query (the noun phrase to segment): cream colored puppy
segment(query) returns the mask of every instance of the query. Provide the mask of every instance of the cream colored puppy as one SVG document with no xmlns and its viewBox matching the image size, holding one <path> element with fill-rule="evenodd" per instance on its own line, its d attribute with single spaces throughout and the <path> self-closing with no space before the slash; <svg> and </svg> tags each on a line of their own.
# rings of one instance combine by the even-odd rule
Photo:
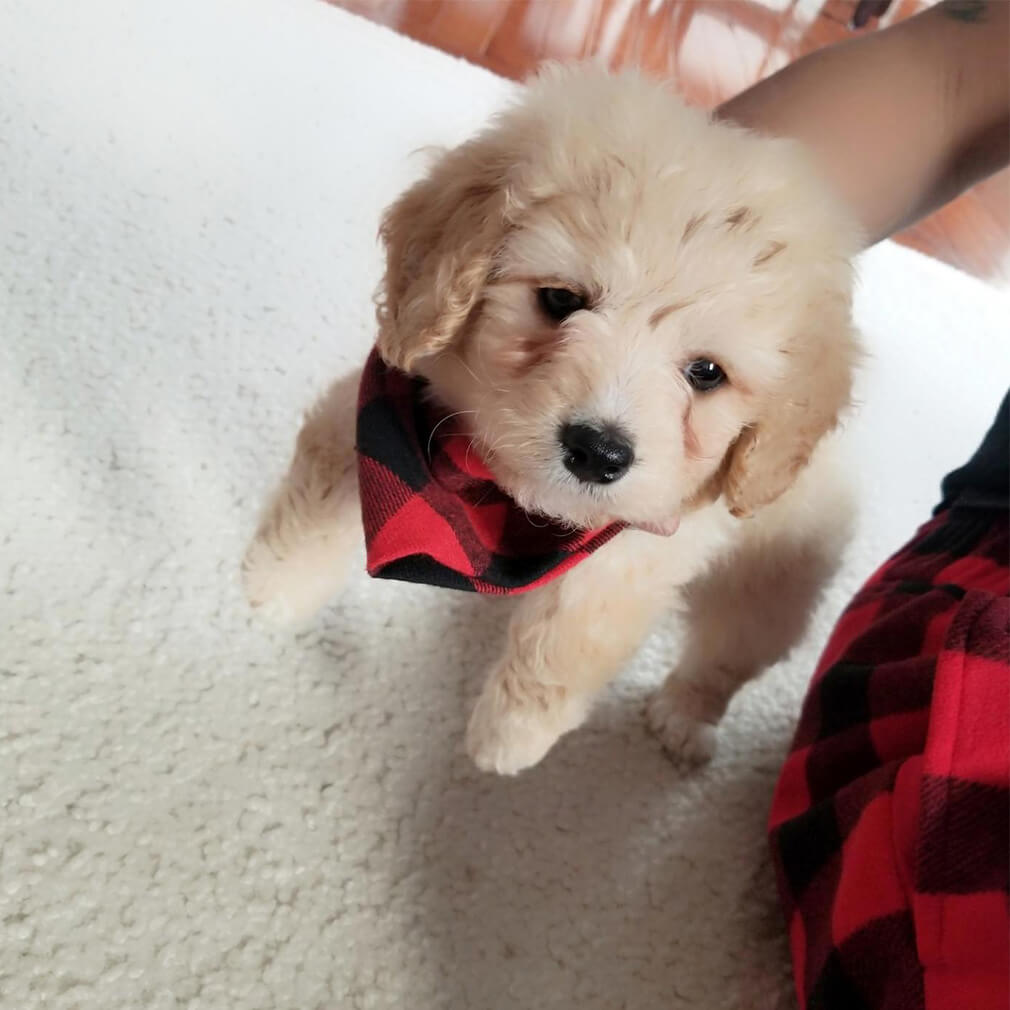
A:
<svg viewBox="0 0 1010 1010">
<path fill-rule="evenodd" d="M 555 582 L 522 596 L 511 620 L 505 650 L 491 672 L 468 725 L 467 749 L 480 768 L 512 774 L 540 761 L 558 738 L 584 721 L 595 694 L 616 675 L 661 612 L 674 605 L 686 612 L 683 658 L 648 706 L 650 722 L 671 754 L 694 762 L 712 756 L 716 725 L 737 687 L 789 653 L 849 533 L 849 508 L 844 477 L 821 442 L 848 403 L 857 346 L 850 319 L 851 257 L 859 246 L 852 225 L 792 144 L 716 123 L 643 77 L 579 67 L 547 69 L 486 131 L 446 155 L 387 212 L 382 228 L 388 263 L 378 302 L 379 348 L 387 363 L 424 377 L 447 412 L 464 411 L 475 445 L 500 483 L 525 509 L 587 528 L 622 520 L 633 526 Z M 243 566 L 250 601 L 300 619 L 338 590 L 361 535 L 354 457 L 355 375 L 335 384 L 305 423 L 288 476 L 268 510 Z"/>
</svg>

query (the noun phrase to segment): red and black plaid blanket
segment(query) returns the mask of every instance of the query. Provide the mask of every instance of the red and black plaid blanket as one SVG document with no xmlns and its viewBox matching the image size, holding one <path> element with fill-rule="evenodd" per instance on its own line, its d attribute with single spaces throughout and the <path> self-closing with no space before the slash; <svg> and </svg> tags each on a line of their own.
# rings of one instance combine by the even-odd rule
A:
<svg viewBox="0 0 1010 1010">
<path fill-rule="evenodd" d="M 493 477 L 473 449 L 472 441 L 450 410 L 439 408 L 427 399 L 423 382 L 387 366 L 374 349 L 365 367 L 360 388 L 357 427 L 358 469 L 369 575 L 495 595 L 522 593 L 556 578 L 614 537 L 622 529 L 618 524 L 594 531 L 570 529 L 524 511 L 494 483 Z"/>
<path fill-rule="evenodd" d="M 1008 910 L 1010 850 L 1010 593 L 1008 512 L 953 507 L 925 525 L 910 544 L 880 568 L 852 602 L 830 640 L 806 700 L 794 744 L 779 780 L 770 820 L 771 839 L 788 926 L 800 1003 L 805 1010 L 1006 1010 L 1010 1004 L 1010 921 Z"/>
</svg>

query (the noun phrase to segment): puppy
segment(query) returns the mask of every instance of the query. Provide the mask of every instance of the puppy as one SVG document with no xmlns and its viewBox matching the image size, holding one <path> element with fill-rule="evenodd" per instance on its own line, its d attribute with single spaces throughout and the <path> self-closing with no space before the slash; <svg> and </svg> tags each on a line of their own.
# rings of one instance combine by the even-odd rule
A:
<svg viewBox="0 0 1010 1010">
<path fill-rule="evenodd" d="M 657 82 L 584 67 L 546 69 L 486 131 L 446 154 L 388 210 L 381 227 L 387 267 L 377 300 L 378 350 L 387 364 L 425 379 L 435 400 L 460 420 L 499 486 L 525 510 L 588 530 L 619 521 L 630 527 L 560 578 L 523 596 L 513 614 L 503 653 L 491 671 L 469 722 L 465 745 L 478 767 L 510 775 L 539 762 L 559 737 L 584 722 L 595 694 L 613 678 L 663 611 L 675 605 L 685 613 L 686 635 L 679 664 L 648 705 L 649 722 L 672 755 L 696 763 L 713 755 L 716 725 L 737 687 L 786 655 L 798 639 L 848 536 L 850 509 L 846 480 L 825 439 L 848 403 L 857 344 L 850 317 L 851 259 L 860 244 L 853 225 L 792 143 L 754 135 L 686 107 Z M 243 564 L 248 599 L 297 619 L 312 613 L 339 589 L 361 535 L 355 460 L 356 374 L 335 384 L 304 423 L 289 473 L 269 507 Z"/>
</svg>

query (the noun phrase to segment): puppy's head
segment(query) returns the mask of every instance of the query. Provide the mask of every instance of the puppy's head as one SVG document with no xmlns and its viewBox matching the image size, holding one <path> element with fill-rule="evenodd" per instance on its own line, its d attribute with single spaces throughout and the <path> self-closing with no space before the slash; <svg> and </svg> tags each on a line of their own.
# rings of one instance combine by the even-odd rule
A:
<svg viewBox="0 0 1010 1010">
<path fill-rule="evenodd" d="M 579 68 L 547 70 L 486 132 L 442 157 L 428 174 L 391 207 L 382 226 L 388 266 L 379 301 L 379 349 L 388 363 L 428 378 L 434 396 L 450 412 L 463 411 L 476 443 L 499 482 L 526 508 L 586 528 L 617 520 L 662 530 L 686 511 L 723 494 L 734 515 L 748 515 L 786 490 L 848 401 L 856 345 L 850 322 L 850 258 L 857 248 L 856 234 L 792 145 L 715 123 L 639 76 Z"/>
</svg>

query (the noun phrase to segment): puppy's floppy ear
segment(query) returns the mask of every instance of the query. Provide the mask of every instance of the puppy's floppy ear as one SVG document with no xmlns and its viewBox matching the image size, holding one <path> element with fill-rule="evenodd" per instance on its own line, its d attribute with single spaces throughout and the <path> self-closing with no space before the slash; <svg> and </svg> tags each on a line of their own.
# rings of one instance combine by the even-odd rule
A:
<svg viewBox="0 0 1010 1010">
<path fill-rule="evenodd" d="M 854 367 L 859 357 L 859 346 L 850 321 L 849 296 L 836 293 L 819 302 L 808 316 L 808 330 L 798 334 L 782 351 L 788 363 L 776 390 L 764 400 L 758 419 L 741 434 L 732 450 L 723 490 L 733 516 L 749 517 L 755 510 L 775 500 L 789 488 L 806 464 L 819 440 L 836 426 L 841 412 L 849 405 Z"/>
<path fill-rule="evenodd" d="M 505 163 L 499 143 L 486 133 L 441 156 L 426 178 L 415 184 L 387 210 L 379 232 L 386 250 L 386 273 L 377 297 L 378 345 L 381 355 L 390 364 L 408 372 L 418 359 L 438 353 L 451 343 L 475 307 L 505 229 Z"/>
</svg>

